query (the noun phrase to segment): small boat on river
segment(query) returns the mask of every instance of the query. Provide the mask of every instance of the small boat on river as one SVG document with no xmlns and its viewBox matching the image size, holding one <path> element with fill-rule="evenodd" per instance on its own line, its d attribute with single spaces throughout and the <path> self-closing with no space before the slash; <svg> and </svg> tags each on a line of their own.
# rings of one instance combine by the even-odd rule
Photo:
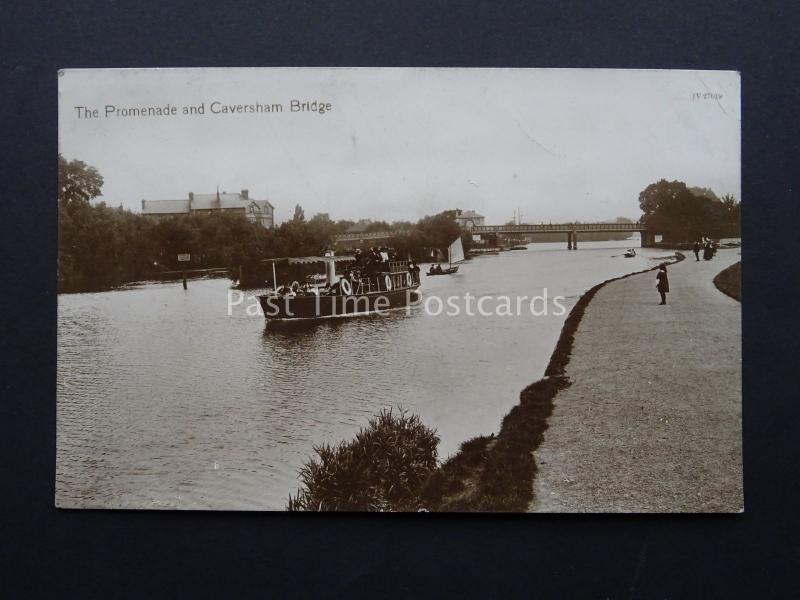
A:
<svg viewBox="0 0 800 600">
<path fill-rule="evenodd" d="M 272 263 L 273 277 L 273 289 L 258 297 L 264 316 L 269 320 L 302 320 L 331 318 L 372 314 L 405 307 L 417 301 L 420 282 L 418 266 L 406 261 L 385 261 L 365 266 L 357 262 L 355 256 L 312 256 L 293 258 L 269 259 L 262 262 Z M 297 281 L 278 287 L 275 268 L 276 264 L 297 265 L 312 265 L 320 263 L 325 267 L 324 284 L 321 275 L 310 275 L 303 286 Z M 336 276 L 337 263 L 344 267 L 344 275 Z"/>
<path fill-rule="evenodd" d="M 453 264 L 464 260 L 464 253 L 463 246 L 460 236 L 448 247 L 448 261 L 449 265 L 447 268 L 443 268 L 438 264 L 432 264 L 430 268 L 425 274 L 429 276 L 440 275 L 450 275 L 458 272 L 459 266 Z"/>
<path fill-rule="evenodd" d="M 630 248 L 622 255 L 627 258 L 635 257 L 636 255 L 635 249 L 631 248 Z"/>
</svg>

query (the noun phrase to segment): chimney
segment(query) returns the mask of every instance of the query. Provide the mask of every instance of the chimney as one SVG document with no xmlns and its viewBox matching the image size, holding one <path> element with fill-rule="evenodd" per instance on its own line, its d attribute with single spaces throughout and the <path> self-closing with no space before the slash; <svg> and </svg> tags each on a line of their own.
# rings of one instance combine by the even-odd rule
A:
<svg viewBox="0 0 800 600">
<path fill-rule="evenodd" d="M 145 201 L 143 198 L 141 201 L 142 208 L 142 212 L 144 212 L 145 208 Z"/>
<path fill-rule="evenodd" d="M 188 197 L 189 195 L 189 206 L 190 210 L 191 210 L 194 198 L 194 196 L 193 192 L 189 192 Z"/>
<path fill-rule="evenodd" d="M 249 200 L 249 190 L 245 189 L 242 189 L 240 194 L 242 198 L 246 199 L 244 200 Z"/>
</svg>

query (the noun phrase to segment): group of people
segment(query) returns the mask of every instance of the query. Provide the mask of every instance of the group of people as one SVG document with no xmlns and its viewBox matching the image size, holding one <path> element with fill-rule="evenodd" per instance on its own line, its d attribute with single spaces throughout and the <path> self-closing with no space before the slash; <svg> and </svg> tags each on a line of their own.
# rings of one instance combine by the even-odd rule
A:
<svg viewBox="0 0 800 600">
<path fill-rule="evenodd" d="M 696 241 L 693 246 L 693 251 L 696 257 L 696 261 L 700 261 L 700 251 L 702 250 L 704 260 L 711 260 L 717 252 L 717 242 L 707 238 L 702 241 Z M 660 295 L 661 299 L 660 305 L 666 305 L 666 295 L 669 291 L 669 284 L 666 264 L 661 264 L 657 273 L 657 283 L 656 287 Z"/>
<path fill-rule="evenodd" d="M 357 248 L 354 253 L 354 262 L 347 266 L 341 278 L 332 285 L 321 286 L 312 284 L 303 286 L 297 281 L 277 287 L 276 293 L 282 297 L 290 297 L 310 295 L 336 295 L 348 290 L 357 290 L 357 283 L 369 283 L 370 290 L 375 283 L 377 289 L 381 289 L 384 275 L 390 271 L 389 263 L 399 259 L 394 249 L 386 247 L 373 247 L 366 251 Z M 409 261 L 407 267 L 412 282 L 419 282 L 420 267 L 414 261 Z"/>
<path fill-rule="evenodd" d="M 716 253 L 717 249 L 717 244 L 712 240 L 706 238 L 704 242 L 696 241 L 693 247 L 693 251 L 696 257 L 696 261 L 700 261 L 699 255 L 700 251 L 703 250 L 703 260 L 711 260 Z"/>
<path fill-rule="evenodd" d="M 355 267 L 360 270 L 369 275 L 378 273 L 384 270 L 384 265 L 392 261 L 398 260 L 396 253 L 393 248 L 383 247 L 373 247 L 365 252 L 360 249 L 356 249 L 354 253 Z"/>
<path fill-rule="evenodd" d="M 443 272 L 442 268 L 440 264 L 436 263 L 437 264 L 431 264 L 429 271 L 429 274 L 440 274 Z"/>
</svg>

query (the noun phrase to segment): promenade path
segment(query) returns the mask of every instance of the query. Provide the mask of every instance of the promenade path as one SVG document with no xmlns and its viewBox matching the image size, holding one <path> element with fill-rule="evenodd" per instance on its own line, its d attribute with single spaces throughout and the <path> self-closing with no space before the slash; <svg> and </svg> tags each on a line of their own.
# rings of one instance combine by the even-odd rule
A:
<svg viewBox="0 0 800 600">
<path fill-rule="evenodd" d="M 590 302 L 576 332 L 573 352 L 565 372 L 573 383 L 557 395 L 542 445 L 534 452 L 538 470 L 534 483 L 534 499 L 530 510 L 540 512 L 738 512 L 742 509 L 741 412 L 741 305 L 718 290 L 711 281 L 717 273 L 741 259 L 739 249 L 720 250 L 713 260 L 696 262 L 691 252 L 683 262 L 669 267 L 670 292 L 666 306 L 659 306 L 654 271 L 612 282 L 601 288 Z"/>
</svg>

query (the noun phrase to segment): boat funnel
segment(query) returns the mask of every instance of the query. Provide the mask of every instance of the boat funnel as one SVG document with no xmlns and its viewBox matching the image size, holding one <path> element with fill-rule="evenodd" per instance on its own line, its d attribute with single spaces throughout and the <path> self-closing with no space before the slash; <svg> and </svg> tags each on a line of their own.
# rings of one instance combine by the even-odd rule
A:
<svg viewBox="0 0 800 600">
<path fill-rule="evenodd" d="M 330 286 L 334 285 L 336 281 L 336 268 L 334 259 L 325 261 L 326 279 L 327 284 Z"/>
</svg>

